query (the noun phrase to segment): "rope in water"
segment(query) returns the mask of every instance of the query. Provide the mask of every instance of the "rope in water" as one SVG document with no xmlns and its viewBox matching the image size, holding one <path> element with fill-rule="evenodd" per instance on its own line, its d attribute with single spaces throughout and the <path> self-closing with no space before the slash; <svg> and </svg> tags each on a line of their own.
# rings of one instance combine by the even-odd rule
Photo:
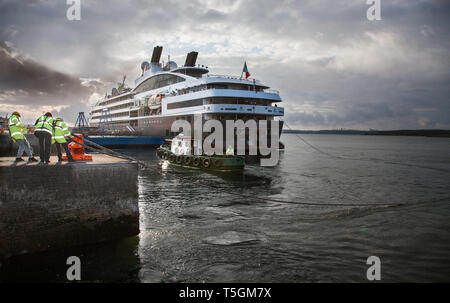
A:
<svg viewBox="0 0 450 303">
<path fill-rule="evenodd" d="M 243 194 L 231 191 L 228 191 L 224 188 L 215 186 L 211 184 L 202 184 L 202 185 L 219 191 L 226 194 L 237 196 L 245 198 L 258 200 L 265 201 L 288 204 L 293 204 L 307 206 L 312 206 L 353 207 L 388 207 L 409 206 L 421 204 L 425 204 L 434 203 L 445 201 L 450 201 L 450 197 L 445 197 L 428 201 L 412 203 L 401 202 L 395 203 L 331 203 L 309 202 L 303 202 L 288 200 L 283 200 L 275 199 Z M 190 182 L 193 180 L 181 176 L 177 173 L 165 171 L 175 176 L 184 181 Z M 164 174 L 159 170 L 154 168 L 156 167 L 150 167 L 159 174 Z"/>
<path fill-rule="evenodd" d="M 290 204 L 294 204 L 308 206 L 323 206 L 346 207 L 365 207 L 369 206 L 384 207 L 390 207 L 406 205 L 408 203 L 331 203 L 309 202 L 303 202 L 286 200 L 282 200 L 262 197 L 250 195 L 243 194 L 227 190 L 221 187 L 215 186 L 212 184 L 202 184 L 202 185 L 223 193 L 244 198 L 273 202 L 280 203 Z M 177 173 L 166 171 L 172 175 L 182 180 L 187 182 L 191 182 L 193 180 L 181 176 Z M 163 173 L 155 167 L 151 167 L 153 170 L 162 175 Z"/>
<path fill-rule="evenodd" d="M 298 134 L 297 133 L 293 133 L 294 135 L 307 145 L 318 152 L 332 158 L 344 160 L 366 161 L 371 162 L 383 162 L 381 163 L 396 165 L 410 167 L 415 167 L 423 169 L 426 169 L 449 173 L 450 171 L 445 169 L 434 167 L 427 166 L 408 163 L 404 163 L 392 161 L 382 160 L 384 159 L 372 158 L 357 158 L 334 155 L 324 151 L 310 143 L 305 139 Z M 284 125 L 290 130 L 295 131 L 285 122 L 284 121 Z"/>
<path fill-rule="evenodd" d="M 237 196 L 244 198 L 280 203 L 301 205 L 308 206 L 322 206 L 345 207 L 366 207 L 370 206 L 379 207 L 394 207 L 398 206 L 411 205 L 411 203 L 341 203 L 330 203 L 308 202 L 304 202 L 284 200 L 275 199 L 249 195 L 237 193 L 238 192 L 229 191 L 221 187 L 215 186 L 211 184 L 201 184 L 204 186 L 208 187 L 226 194 Z M 163 174 L 160 168 L 152 166 L 133 157 L 119 153 L 107 148 L 97 144 L 89 140 L 84 138 L 85 141 L 91 144 L 96 147 L 96 148 L 77 142 L 79 144 L 90 150 L 96 151 L 108 155 L 112 156 L 137 162 L 140 165 L 144 167 L 149 168 L 161 175 Z M 179 174 L 168 171 L 165 171 L 172 175 L 184 181 L 190 182 L 191 179 L 186 178 L 179 175 Z M 450 198 L 447 197 L 433 202 L 437 202 L 445 200 L 449 200 Z"/>
</svg>

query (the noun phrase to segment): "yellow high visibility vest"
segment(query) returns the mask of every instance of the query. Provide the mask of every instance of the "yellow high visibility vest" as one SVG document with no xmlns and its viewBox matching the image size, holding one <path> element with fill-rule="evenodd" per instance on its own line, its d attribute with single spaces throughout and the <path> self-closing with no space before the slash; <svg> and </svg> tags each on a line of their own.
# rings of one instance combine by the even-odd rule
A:
<svg viewBox="0 0 450 303">
<path fill-rule="evenodd" d="M 45 131 L 51 134 L 53 133 L 53 126 L 52 126 L 54 119 L 51 117 L 45 116 L 43 115 L 38 119 L 36 124 L 35 125 L 35 131 Z"/>
<path fill-rule="evenodd" d="M 71 134 L 66 125 L 64 121 L 58 120 L 55 124 L 54 126 L 52 140 L 52 144 L 56 143 L 54 142 L 61 143 L 65 143 L 67 142 L 65 138 L 66 137 L 71 137 Z"/>
<path fill-rule="evenodd" d="M 25 139 L 25 137 L 22 132 L 26 129 L 20 120 L 18 116 L 14 115 L 12 115 L 8 120 L 8 125 L 10 134 L 14 142 L 15 141 L 19 139 Z"/>
</svg>

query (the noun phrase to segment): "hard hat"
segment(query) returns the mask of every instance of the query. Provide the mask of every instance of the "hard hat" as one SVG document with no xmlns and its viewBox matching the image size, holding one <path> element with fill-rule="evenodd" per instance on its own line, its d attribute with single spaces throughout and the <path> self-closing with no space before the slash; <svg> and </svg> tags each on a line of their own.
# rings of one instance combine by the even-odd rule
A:
<svg viewBox="0 0 450 303">
<path fill-rule="evenodd" d="M 58 121 L 63 121 L 63 119 L 59 117 L 54 120 Z"/>
<path fill-rule="evenodd" d="M 16 111 L 11 114 L 13 115 L 17 115 L 15 116 L 21 117 L 20 113 Z"/>
<path fill-rule="evenodd" d="M 50 112 L 46 112 L 48 113 L 44 114 L 44 116 L 47 116 L 52 117 L 52 114 Z"/>
</svg>

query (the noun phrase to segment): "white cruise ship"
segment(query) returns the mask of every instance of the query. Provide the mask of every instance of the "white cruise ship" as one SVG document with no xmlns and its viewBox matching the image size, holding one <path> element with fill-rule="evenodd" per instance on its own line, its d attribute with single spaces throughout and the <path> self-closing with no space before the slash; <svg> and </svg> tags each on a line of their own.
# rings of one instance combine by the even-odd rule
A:
<svg viewBox="0 0 450 303">
<path fill-rule="evenodd" d="M 142 73 L 135 81 L 133 88 L 126 88 L 123 81 L 117 88 L 113 88 L 111 94 L 96 103 L 89 115 L 90 126 L 107 127 L 113 127 L 116 132 L 123 133 L 131 133 L 143 136 L 171 138 L 177 135 L 170 131 L 173 120 L 184 119 L 193 123 L 194 115 L 201 114 L 204 120 L 215 119 L 223 122 L 227 120 L 272 120 L 276 117 L 284 117 L 284 108 L 277 105 L 281 100 L 278 91 L 270 90 L 268 86 L 255 79 L 243 79 L 238 77 L 219 75 L 210 75 L 208 67 L 201 65 L 196 65 L 197 52 L 190 52 L 187 56 L 183 66 L 179 66 L 173 61 L 169 61 L 165 64 L 160 64 L 162 46 L 155 46 L 150 63 L 144 60 L 141 65 Z M 280 135 L 282 127 L 282 121 L 280 121 Z"/>
</svg>

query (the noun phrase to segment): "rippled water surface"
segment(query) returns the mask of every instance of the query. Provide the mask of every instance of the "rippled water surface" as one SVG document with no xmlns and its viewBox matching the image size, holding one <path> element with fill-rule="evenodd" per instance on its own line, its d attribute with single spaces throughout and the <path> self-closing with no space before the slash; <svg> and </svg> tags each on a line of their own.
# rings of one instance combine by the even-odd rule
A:
<svg viewBox="0 0 450 303">
<path fill-rule="evenodd" d="M 4 281 L 17 280 L 64 281 L 66 268 L 65 261 L 68 255 L 81 256 L 83 280 L 96 281 L 152 282 L 303 282 L 366 281 L 367 257 L 374 255 L 381 258 L 382 281 L 450 281 L 450 139 L 444 138 L 325 135 L 301 135 L 307 140 L 324 151 L 342 158 L 334 158 L 311 149 L 292 134 L 283 134 L 282 139 L 287 149 L 281 153 L 279 166 L 271 168 L 262 168 L 256 165 L 248 165 L 243 173 L 207 173 L 168 165 L 157 158 L 154 150 L 125 152 L 161 169 L 143 169 L 139 176 L 140 232 L 139 236 L 108 243 L 67 249 L 14 258 L 4 262 L 0 268 L 0 279 Z"/>
</svg>

